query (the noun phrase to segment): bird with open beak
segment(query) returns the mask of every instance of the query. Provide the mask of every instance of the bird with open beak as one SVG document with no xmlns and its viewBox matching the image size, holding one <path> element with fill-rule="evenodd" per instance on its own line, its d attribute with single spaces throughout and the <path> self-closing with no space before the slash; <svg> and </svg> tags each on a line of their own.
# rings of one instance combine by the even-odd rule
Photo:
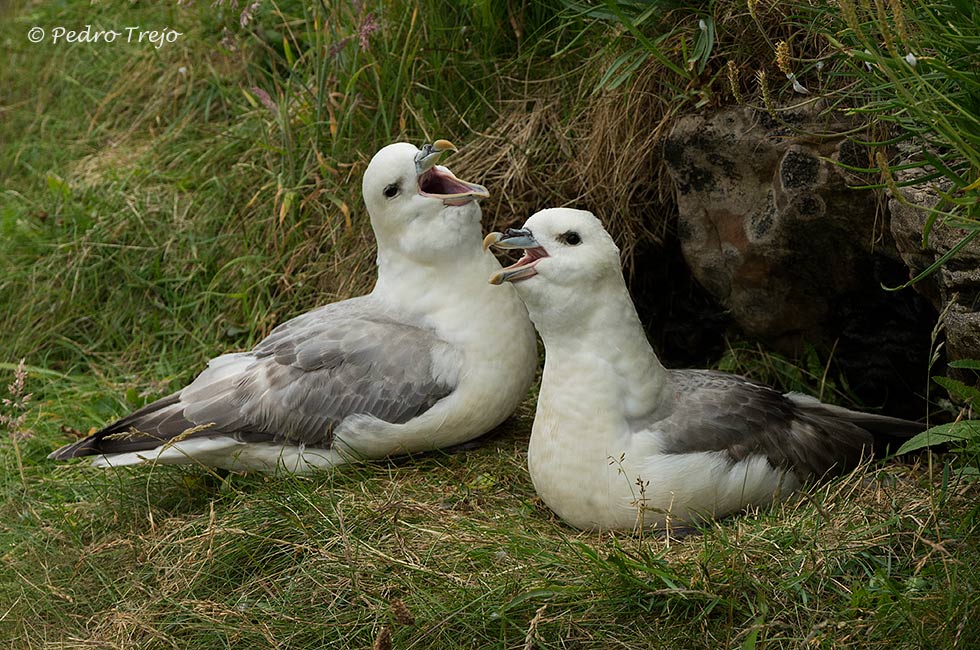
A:
<svg viewBox="0 0 980 650">
<path fill-rule="evenodd" d="M 251 351 L 218 355 L 188 386 L 50 454 L 56 460 L 92 455 L 95 465 L 110 466 L 152 462 L 175 464 L 197 463 L 235 470 L 306 472 L 361 458 L 376 458 L 452 446 L 484 434 L 508 417 L 525 397 L 537 365 L 536 339 L 525 308 L 515 293 L 486 285 L 486 276 L 501 269 L 495 257 L 481 248 L 481 211 L 478 200 L 489 196 L 484 186 L 462 180 L 437 162 L 443 154 L 456 148 L 443 139 L 418 148 L 408 143 L 395 143 L 378 150 L 365 170 L 361 190 L 377 242 L 377 280 L 371 293 L 322 306 L 279 325 Z M 496 353 L 503 347 L 513 352 L 504 358 Z"/>
<path fill-rule="evenodd" d="M 572 526 L 589 529 L 620 529 L 690 523 L 698 519 L 723 516 L 750 506 L 764 505 L 792 493 L 807 481 L 848 470 L 873 451 L 873 443 L 885 436 L 906 437 L 924 429 L 919 423 L 827 405 L 810 396 L 794 393 L 783 394 L 739 376 L 710 370 L 668 370 L 662 366 L 647 339 L 623 279 L 618 246 L 590 212 L 563 208 L 539 211 L 520 228 L 488 235 L 483 245 L 524 252 L 519 261 L 490 275 L 490 283 L 516 287 L 545 345 L 545 363 L 528 452 L 528 467 L 536 490 L 543 501 Z"/>
</svg>

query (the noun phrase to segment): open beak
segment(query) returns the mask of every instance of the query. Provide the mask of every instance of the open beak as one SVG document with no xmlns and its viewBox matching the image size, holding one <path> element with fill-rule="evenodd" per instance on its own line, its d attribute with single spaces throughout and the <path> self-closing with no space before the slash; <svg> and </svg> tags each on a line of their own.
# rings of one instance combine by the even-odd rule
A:
<svg viewBox="0 0 980 650">
<path fill-rule="evenodd" d="M 419 194 L 426 197 L 441 199 L 445 205 L 459 206 L 479 198 L 488 198 L 489 194 L 484 186 L 458 179 L 451 171 L 444 167 L 436 165 L 441 155 L 447 151 L 456 151 L 456 147 L 447 140 L 440 139 L 431 144 L 424 144 L 415 158 Z"/>
<path fill-rule="evenodd" d="M 508 229 L 503 233 L 496 232 L 488 234 L 483 243 L 484 251 L 492 246 L 507 250 L 525 250 L 524 255 L 515 263 L 502 269 L 491 276 L 489 280 L 490 284 L 498 285 L 504 282 L 515 282 L 529 278 L 536 275 L 535 267 L 540 260 L 548 257 L 547 252 L 534 238 L 530 230 L 526 229 Z"/>
</svg>

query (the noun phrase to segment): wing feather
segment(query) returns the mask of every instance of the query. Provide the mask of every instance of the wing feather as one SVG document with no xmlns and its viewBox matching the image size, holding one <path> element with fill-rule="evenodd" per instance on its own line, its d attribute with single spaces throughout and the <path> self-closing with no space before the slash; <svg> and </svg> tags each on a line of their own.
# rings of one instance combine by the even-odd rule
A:
<svg viewBox="0 0 980 650">
<path fill-rule="evenodd" d="M 854 413 L 846 409 L 824 410 L 791 398 L 768 387 L 755 384 L 744 378 L 716 371 L 676 370 L 670 372 L 677 389 L 678 400 L 674 412 L 660 427 L 664 434 L 663 453 L 688 453 L 696 451 L 724 451 L 736 462 L 753 455 L 764 455 L 772 466 L 791 470 L 803 480 L 845 470 L 870 452 L 875 437 L 854 420 L 841 417 L 840 413 Z M 825 406 L 813 399 L 818 406 Z"/>
<path fill-rule="evenodd" d="M 53 458 L 151 449 L 197 426 L 211 425 L 189 436 L 232 435 L 244 441 L 278 441 L 330 448 L 335 428 L 350 415 L 368 415 L 391 423 L 403 423 L 423 413 L 454 391 L 459 377 L 437 372 L 436 368 L 458 367 L 458 351 L 425 326 L 394 319 L 367 296 L 327 305 L 280 325 L 250 352 L 224 355 L 211 361 L 207 369 L 182 391 L 141 409 L 85 439 L 54 452 Z M 127 436 L 109 435 L 129 431 Z"/>
</svg>

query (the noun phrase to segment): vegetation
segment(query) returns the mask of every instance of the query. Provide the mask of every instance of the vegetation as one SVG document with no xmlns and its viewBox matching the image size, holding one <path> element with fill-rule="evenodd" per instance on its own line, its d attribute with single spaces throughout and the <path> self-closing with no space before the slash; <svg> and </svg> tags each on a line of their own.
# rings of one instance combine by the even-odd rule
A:
<svg viewBox="0 0 980 650">
<path fill-rule="evenodd" d="M 965 71 L 978 34 L 976 3 L 924 0 L 903 4 L 916 67 L 907 64 L 896 17 L 881 19 L 882 2 L 645 2 L 461 3 L 427 0 L 352 3 L 200 1 L 196 2 L 17 2 L 1 10 L 0 133 L 0 390 L 10 384 L 0 408 L 0 639 L 12 648 L 67 647 L 571 647 L 974 647 L 980 644 L 980 556 L 976 437 L 959 437 L 959 452 L 867 466 L 773 509 L 704 526 L 693 535 L 580 534 L 559 523 L 536 497 L 523 467 L 534 397 L 478 450 L 364 464 L 304 478 L 229 475 L 202 468 L 141 467 L 108 473 L 45 461 L 48 452 L 78 434 L 185 384 L 217 353 L 249 347 L 290 315 L 370 288 L 374 247 L 359 195 L 360 176 L 371 154 L 388 141 L 447 138 L 462 146 L 452 169 L 492 188 L 485 210 L 488 228 L 520 221 L 539 206 L 575 203 L 597 211 L 623 241 L 638 247 L 663 239 L 672 214 L 666 177 L 649 159 L 676 112 L 739 101 L 771 109 L 819 95 L 880 121 L 880 151 L 895 138 L 921 144 L 920 159 L 952 183 L 936 219 L 955 218 L 967 231 L 976 220 L 977 79 Z M 842 397 L 812 354 L 797 367 L 736 345 L 723 365 L 792 387 Z M 30 42 L 31 27 L 82 29 L 175 29 L 176 44 Z M 969 384 L 944 386 L 977 408 Z M 903 166 L 890 158 L 871 158 L 880 173 Z"/>
</svg>

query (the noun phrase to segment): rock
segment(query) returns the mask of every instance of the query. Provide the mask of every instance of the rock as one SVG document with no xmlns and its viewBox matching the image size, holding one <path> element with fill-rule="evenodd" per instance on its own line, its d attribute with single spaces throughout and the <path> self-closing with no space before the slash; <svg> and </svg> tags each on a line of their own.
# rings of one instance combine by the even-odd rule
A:
<svg viewBox="0 0 980 650">
<path fill-rule="evenodd" d="M 928 299 L 943 316 L 948 359 L 980 359 L 980 238 L 976 238 L 961 249 L 936 272 L 913 285 L 914 289 Z M 890 227 L 899 253 L 909 269 L 911 278 L 918 275 L 955 246 L 968 234 L 966 230 L 939 218 L 933 226 L 923 247 L 923 231 L 931 209 L 938 204 L 939 196 L 936 186 L 918 185 L 900 188 L 901 198 L 891 193 L 888 206 L 891 214 Z M 903 181 L 915 178 L 923 170 L 906 170 L 896 173 L 897 180 Z M 968 373 L 960 373 L 960 378 L 969 379 Z"/>
<path fill-rule="evenodd" d="M 847 127 L 801 113 L 789 113 L 778 123 L 762 112 L 741 106 L 702 116 L 680 117 L 665 143 L 664 158 L 677 190 L 678 218 L 677 233 L 687 264 L 698 281 L 725 306 L 743 332 L 783 354 L 797 355 L 805 343 L 816 345 L 833 358 L 851 382 L 851 388 L 871 406 L 891 402 L 893 412 L 908 412 L 908 396 L 924 379 L 934 312 L 912 292 L 885 292 L 880 284 L 902 284 L 907 271 L 891 237 L 876 193 L 850 187 L 858 183 L 830 160 L 867 167 L 867 152 L 840 134 Z"/>
<path fill-rule="evenodd" d="M 949 310 L 945 314 L 944 322 L 946 335 L 946 344 L 947 358 L 952 360 L 965 359 L 980 359 L 980 314 L 977 310 L 976 293 L 974 293 L 974 302 L 972 306 L 965 305 L 957 301 L 952 303 Z M 968 371 L 958 373 L 951 373 L 966 381 L 975 381 L 975 375 Z"/>
</svg>

